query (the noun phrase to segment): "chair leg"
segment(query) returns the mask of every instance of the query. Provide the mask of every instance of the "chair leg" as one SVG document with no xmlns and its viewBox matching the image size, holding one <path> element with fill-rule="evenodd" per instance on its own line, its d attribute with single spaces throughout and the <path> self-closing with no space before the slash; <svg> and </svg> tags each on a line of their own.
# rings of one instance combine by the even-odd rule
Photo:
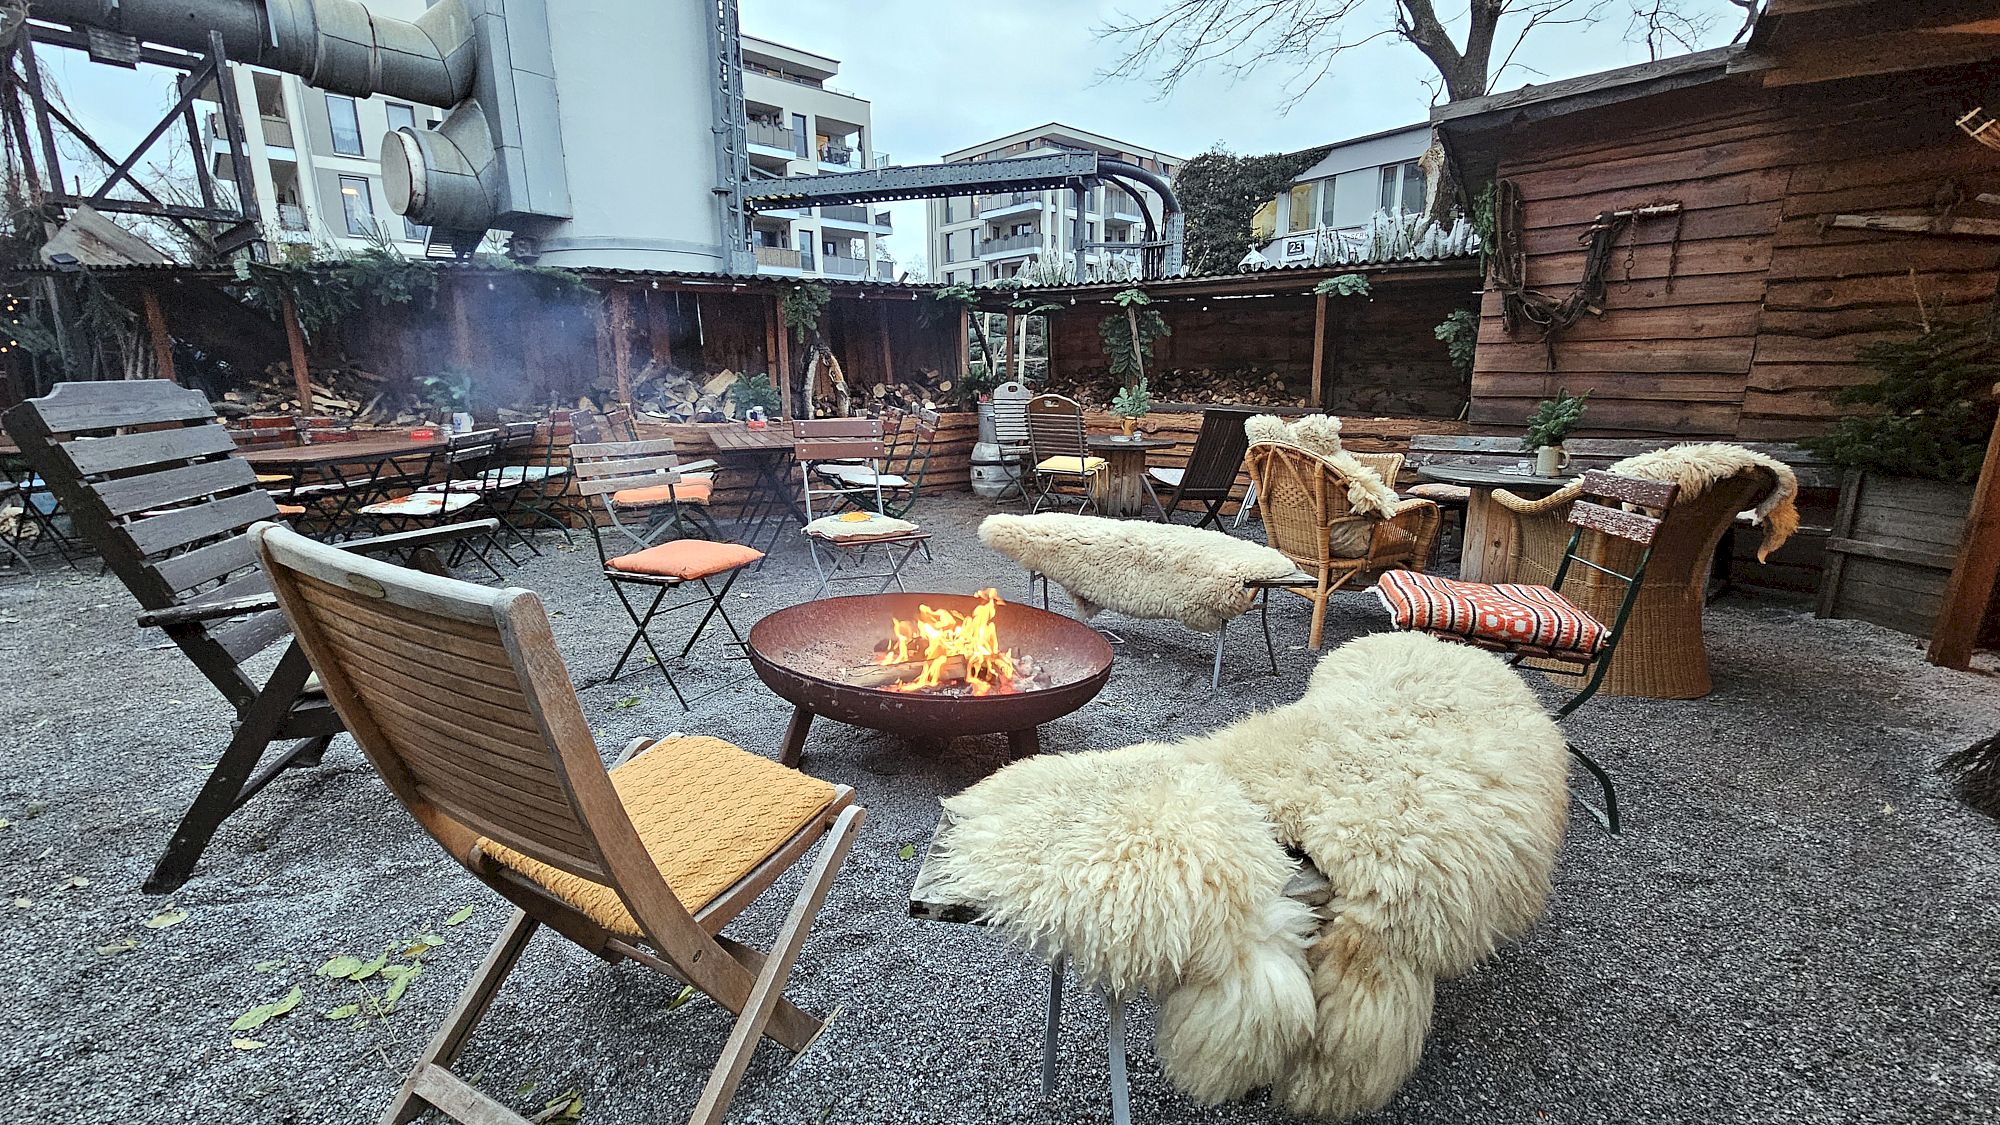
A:
<svg viewBox="0 0 2000 1125">
<path fill-rule="evenodd" d="M 458 1058 L 478 1021 L 483 1017 L 495 993 L 513 968 L 539 924 L 517 909 L 442 1025 L 438 1029 L 412 1069 L 398 1093 L 378 1121 L 378 1125 L 405 1125 L 432 1107 L 419 1091 L 436 1070 L 449 1076 L 449 1065 Z"/>
<path fill-rule="evenodd" d="M 671 673 L 666 662 L 654 644 L 648 632 L 649 624 L 657 614 L 670 589 L 664 586 L 658 588 L 655 596 L 644 615 L 639 614 L 628 599 L 619 582 L 612 581 L 612 588 L 635 626 L 635 632 L 615 664 L 607 680 L 616 680 L 639 644 L 643 643 L 655 660 L 657 666 L 684 710 L 690 709 Z"/>
<path fill-rule="evenodd" d="M 1610 776 L 1599 764 L 1572 744 L 1566 743 L 1567 752 L 1575 757 L 1598 782 L 1604 797 L 1604 806 L 1602 810 L 1588 805 L 1584 806 L 1598 822 L 1608 835 L 1617 836 L 1621 833 L 1616 792 Z"/>
<path fill-rule="evenodd" d="M 1318 587 L 1311 596 L 1313 607 L 1309 637 L 1309 647 L 1315 651 L 1320 651 L 1322 643 L 1325 617 L 1332 591 L 1329 587 L 1328 572 L 1321 570 Z"/>
<path fill-rule="evenodd" d="M 1126 1051 L 1126 1015 L 1124 1001 L 1116 997 L 1107 997 L 1107 1023 L 1108 1081 L 1110 1091 L 1113 1125 L 1130 1125 L 1130 1101 Z"/>
<path fill-rule="evenodd" d="M 854 835 L 866 811 L 852 805 L 839 815 L 823 842 L 817 860 L 764 961 L 747 1000 L 690 1119 L 690 1125 L 717 1125 L 723 1120 L 736 1089 L 764 1032 L 810 929 L 838 871 L 854 841 Z"/>
<path fill-rule="evenodd" d="M 1213 660 L 1213 666 L 1211 684 L 1211 693 L 1219 691 L 1220 678 L 1228 627 L 1229 622 L 1224 622 L 1223 626 L 1218 630 Z"/>
<path fill-rule="evenodd" d="M 1269 607 L 1271 588 L 1265 587 L 1260 598 L 1260 618 L 1271 674 L 1275 676 L 1279 674 L 1279 669 L 1269 622 Z"/>
</svg>

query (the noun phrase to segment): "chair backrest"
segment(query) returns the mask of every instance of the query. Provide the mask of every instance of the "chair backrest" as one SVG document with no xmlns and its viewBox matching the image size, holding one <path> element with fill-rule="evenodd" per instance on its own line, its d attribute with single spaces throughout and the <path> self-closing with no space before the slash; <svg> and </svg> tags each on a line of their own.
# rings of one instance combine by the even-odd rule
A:
<svg viewBox="0 0 2000 1125">
<path fill-rule="evenodd" d="M 524 451 L 535 448 L 541 424 L 534 420 L 502 424 L 498 446 L 503 454 L 520 456 Z"/>
<path fill-rule="evenodd" d="M 1031 399 L 1027 404 L 1028 440 L 1032 458 L 1037 463 L 1059 456 L 1087 457 L 1088 453 L 1082 408 L 1076 401 L 1060 395 L 1044 394 Z"/>
<path fill-rule="evenodd" d="M 1405 459 L 1405 454 L 1394 452 L 1363 453 L 1349 449 L 1345 451 L 1356 461 L 1372 471 L 1392 490 L 1396 488 Z"/>
<path fill-rule="evenodd" d="M 677 484 L 682 478 L 678 470 L 679 458 L 673 452 L 673 439 L 647 439 L 639 441 L 619 441 L 572 444 L 570 451 L 573 475 L 579 495 L 601 497 L 608 508 L 611 494 L 622 490 Z"/>
<path fill-rule="evenodd" d="M 475 841 L 482 836 L 565 872 L 612 886 L 667 959 L 693 983 L 706 985 L 720 969 L 690 955 L 714 947 L 660 876 L 614 790 L 536 594 L 519 588 L 496 590 L 338 551 L 267 522 L 251 533 L 274 590 L 336 710 L 390 789 L 443 848 L 474 874 L 517 901 L 533 890 L 507 879 L 479 855 Z M 561 908 L 543 891 L 544 905 L 559 916 Z"/>
<path fill-rule="evenodd" d="M 1009 381 L 997 385 L 991 393 L 992 415 L 996 442 L 1004 447 L 1024 447 L 1028 441 L 1027 418 L 1027 405 L 1034 394 L 1020 381 Z"/>
<path fill-rule="evenodd" d="M 1233 492 L 1248 444 L 1244 421 L 1255 415 L 1255 411 L 1235 408 L 1212 408 L 1204 412 L 1203 423 L 1187 462 L 1177 495 L 1190 499 L 1225 498 Z"/>
<path fill-rule="evenodd" d="M 626 404 L 615 404 L 604 409 L 601 414 L 603 439 L 610 441 L 639 440 L 633 410 Z"/>
<path fill-rule="evenodd" d="M 851 500 L 856 494 L 870 493 L 873 497 L 872 509 L 880 513 L 886 505 L 879 476 L 888 451 L 883 436 L 882 419 L 860 418 L 794 420 L 795 456 L 801 469 L 803 502 L 807 519 L 814 518 L 814 498 L 835 498 L 834 503 Z M 827 461 L 864 460 L 877 474 L 871 484 L 853 485 L 816 479 L 816 465 Z"/>
<path fill-rule="evenodd" d="M 1306 449 L 1283 442 L 1255 442 L 1248 446 L 1245 461 L 1257 491 L 1257 503 L 1269 545 L 1309 571 L 1326 564 L 1333 556 L 1331 541 L 1335 526 L 1363 519 L 1351 513 L 1347 480 L 1331 463 Z"/>
<path fill-rule="evenodd" d="M 249 464 L 232 456 L 237 445 L 200 391 L 150 380 L 58 383 L 48 395 L 23 402 L 5 414 L 5 429 L 74 523 L 145 610 L 160 610 L 197 602 L 227 601 L 263 593 L 268 589 L 245 531 L 254 522 L 277 518 L 277 507 Z M 238 665 L 288 635 L 283 617 L 274 610 L 235 619 L 167 626 L 164 631 L 239 710 L 256 699 L 260 687 Z"/>
</svg>

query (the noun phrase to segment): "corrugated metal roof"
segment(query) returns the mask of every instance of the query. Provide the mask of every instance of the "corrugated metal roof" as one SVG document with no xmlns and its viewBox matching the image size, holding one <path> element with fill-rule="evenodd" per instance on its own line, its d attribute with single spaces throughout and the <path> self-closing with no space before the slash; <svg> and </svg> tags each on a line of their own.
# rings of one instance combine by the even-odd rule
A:
<svg viewBox="0 0 2000 1125">
<path fill-rule="evenodd" d="M 586 280 L 625 281 L 671 280 L 685 283 L 734 286 L 795 284 L 808 281 L 820 283 L 834 290 L 889 290 L 916 294 L 933 292 L 942 286 L 925 282 L 902 282 L 863 278 L 837 278 L 814 276 L 736 275 L 695 271 L 562 267 Z M 156 276 L 226 282 L 238 278 L 233 265 L 195 265 L 177 263 L 79 267 L 67 267 L 39 264 L 15 266 L 0 271 L 0 276 L 80 273 L 134 277 Z M 447 271 L 503 277 L 519 273 L 518 268 L 454 261 L 411 259 L 413 264 L 421 264 Z M 321 262 L 312 264 L 331 269 L 339 262 Z"/>
</svg>

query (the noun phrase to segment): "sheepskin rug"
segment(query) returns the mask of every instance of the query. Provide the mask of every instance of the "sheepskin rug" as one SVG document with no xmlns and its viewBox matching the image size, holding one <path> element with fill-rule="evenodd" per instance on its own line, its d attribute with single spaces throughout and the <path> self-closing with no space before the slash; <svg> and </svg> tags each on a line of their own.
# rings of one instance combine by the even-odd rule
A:
<svg viewBox="0 0 2000 1125">
<path fill-rule="evenodd" d="M 1351 511 L 1360 515 L 1392 516 L 1401 500 L 1394 488 L 1375 471 L 1345 451 L 1340 441 L 1341 419 L 1328 415 L 1316 414 L 1301 417 L 1291 422 L 1275 415 L 1255 415 L 1245 421 L 1246 434 L 1252 442 L 1273 442 L 1295 446 L 1317 455 L 1331 464 L 1348 484 L 1348 500 Z M 1368 529 L 1360 527 L 1361 549 L 1365 550 Z M 1362 551 L 1354 550 L 1349 557 Z"/>
<path fill-rule="evenodd" d="M 1239 1098 L 1263 1086 L 1294 1113 L 1348 1118 L 1383 1106 L 1415 1067 L 1428 1029 L 1436 980 L 1462 974 L 1531 925 L 1544 909 L 1567 812 L 1565 739 L 1521 680 L 1495 654 L 1406 632 L 1357 638 L 1324 657 L 1299 701 L 1187 740 L 1018 761 L 943 803 L 955 821 L 937 842 L 936 861 L 959 893 L 986 906 L 987 920 L 1045 958 L 1063 951 L 1083 978 L 1119 997 L 1147 990 L 1161 1005 L 1155 1044 L 1170 1081 L 1204 1104 Z M 1286 849 L 1301 851 L 1330 879 L 1335 898 L 1319 913 L 1282 893 L 1296 866 Z"/>
<path fill-rule="evenodd" d="M 1609 467 L 1611 473 L 1679 485 L 1678 502 L 1692 501 L 1717 483 L 1754 469 L 1766 469 L 1776 477 L 1776 487 L 1752 512 L 1753 521 L 1764 530 L 1757 557 L 1760 563 L 1789 539 L 1801 521 L 1795 503 L 1799 488 L 1793 468 L 1769 456 L 1738 445 L 1723 443 L 1684 443 L 1627 458 Z"/>
<path fill-rule="evenodd" d="M 1067 591 L 1086 620 L 1107 608 L 1136 618 L 1176 620 L 1197 631 L 1214 633 L 1249 609 L 1257 596 L 1251 582 L 1283 577 L 1297 569 L 1281 552 L 1207 529 L 1058 513 L 1028 515 L 995 514 L 983 520 L 978 533 L 983 544 L 1044 575 Z"/>
</svg>

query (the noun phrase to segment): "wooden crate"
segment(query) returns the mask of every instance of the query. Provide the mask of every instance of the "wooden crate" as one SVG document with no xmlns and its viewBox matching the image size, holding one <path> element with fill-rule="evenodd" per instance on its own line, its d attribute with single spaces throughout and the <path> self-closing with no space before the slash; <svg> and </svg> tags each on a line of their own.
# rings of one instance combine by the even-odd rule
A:
<svg viewBox="0 0 2000 1125">
<path fill-rule="evenodd" d="M 1819 616 L 1862 620 L 1919 636 L 1928 636 L 1937 615 L 1946 584 L 1955 563 L 1974 487 L 1852 471 L 1845 476 L 1830 535 L 1825 545 L 1826 563 L 1819 589 Z"/>
</svg>

